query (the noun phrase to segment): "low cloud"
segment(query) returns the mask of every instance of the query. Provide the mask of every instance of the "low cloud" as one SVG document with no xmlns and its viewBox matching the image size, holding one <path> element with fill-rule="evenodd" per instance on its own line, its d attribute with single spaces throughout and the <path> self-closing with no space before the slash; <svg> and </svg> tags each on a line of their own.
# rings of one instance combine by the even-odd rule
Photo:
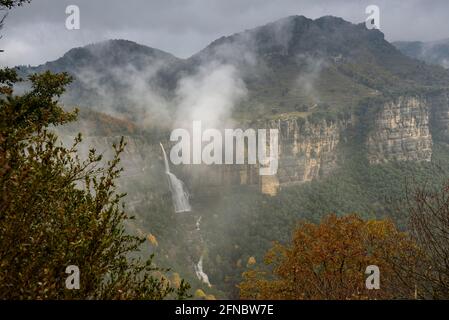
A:
<svg viewBox="0 0 449 320">
<path fill-rule="evenodd" d="M 229 122 L 231 117 L 232 111 L 237 103 L 246 97 L 247 91 L 244 83 L 241 79 L 239 73 L 235 67 L 231 65 L 222 65 L 217 62 L 211 62 L 199 68 L 198 72 L 192 76 L 187 77 L 180 80 L 179 85 L 176 91 L 178 109 L 178 113 L 176 123 L 179 125 L 191 125 L 192 121 L 200 120 L 205 125 L 211 128 L 221 128 Z"/>
<path fill-rule="evenodd" d="M 321 72 L 324 68 L 328 66 L 328 63 L 323 59 L 306 55 L 297 55 L 297 62 L 300 67 L 301 71 L 296 80 L 294 85 L 294 89 L 299 90 L 303 93 L 313 98 L 315 103 L 319 102 L 319 97 L 318 93 L 316 89 L 316 82 L 319 78 Z"/>
<path fill-rule="evenodd" d="M 198 51 L 217 38 L 268 23 L 290 15 L 302 15 L 313 18 L 329 15 L 339 16 L 354 23 L 361 23 L 366 19 L 365 9 L 367 5 L 373 4 L 371 0 L 315 0 L 311 1 L 283 0 L 276 1 L 268 0 L 209 0 L 166 1 L 148 0 L 136 0 L 124 3 L 118 0 L 100 0 L 96 1 L 80 0 L 35 0 L 30 4 L 12 10 L 7 18 L 0 45 L 6 51 L 2 55 L 1 65 L 29 64 L 34 65 L 55 59 L 71 48 L 111 38 L 124 38 L 167 51 L 183 58 L 187 57 Z M 436 40 L 448 37 L 449 21 L 446 17 L 449 7 L 449 2 L 441 0 L 434 0 L 430 6 L 428 1 L 420 0 L 400 1 L 380 0 L 375 3 L 380 7 L 381 30 L 385 33 L 388 40 Z M 65 27 L 65 9 L 70 3 L 80 6 L 81 22 L 81 29 L 69 31 Z"/>
</svg>

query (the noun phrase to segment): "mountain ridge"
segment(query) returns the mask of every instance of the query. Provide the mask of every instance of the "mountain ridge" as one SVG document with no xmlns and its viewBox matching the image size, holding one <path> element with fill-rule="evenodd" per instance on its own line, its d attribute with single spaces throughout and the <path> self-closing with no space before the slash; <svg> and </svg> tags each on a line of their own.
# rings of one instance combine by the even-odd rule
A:
<svg viewBox="0 0 449 320">
<path fill-rule="evenodd" d="M 197 215 L 203 218 L 201 224 L 207 249 L 204 256 L 204 268 L 218 289 L 232 297 L 244 269 L 241 262 L 252 256 L 261 262 L 265 252 L 275 239 L 286 241 L 298 219 L 317 221 L 328 212 L 338 213 L 359 212 L 365 217 L 386 217 L 405 220 L 388 207 L 388 199 L 403 196 L 402 179 L 411 176 L 432 182 L 437 180 L 435 166 L 449 163 L 449 92 L 428 93 L 424 89 L 438 90 L 448 84 L 448 71 L 407 57 L 386 41 L 381 31 L 364 29 L 364 24 L 354 25 L 340 18 L 328 17 L 314 20 L 295 15 L 248 31 L 217 39 L 197 54 L 157 68 L 146 66 L 142 71 L 124 68 L 102 75 L 113 101 L 106 100 L 104 107 L 129 103 L 122 113 L 128 116 L 154 102 L 158 108 L 166 107 L 157 100 L 146 101 L 145 91 L 160 87 L 160 93 L 172 98 L 182 81 L 189 80 L 195 98 L 204 93 L 200 84 L 208 83 L 210 75 L 218 64 L 231 66 L 248 91 L 248 97 L 233 110 L 236 120 L 261 120 L 252 128 L 274 128 L 279 130 L 279 171 L 271 177 L 258 176 L 256 166 L 209 166 L 203 168 L 180 165 L 173 168 L 192 194 L 192 205 Z M 164 243 L 173 231 L 173 226 L 185 224 L 174 219 L 168 191 L 161 182 L 165 177 L 159 142 L 170 147 L 168 129 L 159 135 L 155 132 L 141 132 L 132 121 L 121 121 L 93 112 L 82 111 L 80 118 L 90 130 L 89 146 L 102 151 L 120 135 L 125 135 L 128 143 L 123 159 L 132 196 L 131 210 L 136 212 L 137 222 L 158 238 L 167 255 L 166 259 L 194 277 L 188 266 L 197 262 L 200 256 L 187 240 L 181 247 L 178 236 L 174 242 Z M 71 86 L 74 102 L 91 97 L 103 88 L 94 81 L 77 89 Z M 132 87 L 123 79 L 126 75 L 141 88 L 132 92 L 143 105 L 133 100 L 122 99 Z M 205 86 L 206 91 L 222 90 L 221 81 L 212 82 L 213 86 Z M 75 122 L 70 129 L 76 132 L 84 127 Z M 156 77 L 144 78 L 155 71 Z M 187 105 L 193 104 L 198 100 L 192 99 Z M 204 99 L 209 103 L 217 100 Z"/>
<path fill-rule="evenodd" d="M 410 57 L 421 60 L 429 64 L 433 64 L 442 66 L 447 69 L 449 68 L 449 38 L 435 41 L 426 42 L 420 41 L 397 41 L 393 43 L 401 52 Z"/>
<path fill-rule="evenodd" d="M 368 30 L 363 23 L 354 24 L 338 17 L 326 16 L 315 19 L 294 15 L 263 25 L 216 39 L 200 51 L 185 59 L 180 59 L 169 53 L 127 40 L 109 40 L 70 50 L 59 59 L 31 68 L 20 68 L 23 75 L 48 69 L 55 72 L 65 71 L 75 75 L 75 82 L 69 88 L 64 100 L 68 104 L 112 109 L 130 113 L 137 103 L 126 94 L 134 90 L 132 79 L 139 79 L 139 94 L 148 89 L 164 99 L 172 100 L 181 80 L 187 77 L 195 77 L 200 69 L 218 63 L 233 66 L 247 88 L 248 96 L 235 109 L 236 118 L 258 118 L 293 112 L 306 112 L 327 111 L 339 112 L 355 108 L 363 99 L 393 92 L 411 91 L 422 87 L 449 86 L 449 72 L 437 66 L 431 66 L 402 54 L 397 48 L 385 40 L 384 34 L 378 30 Z"/>
</svg>

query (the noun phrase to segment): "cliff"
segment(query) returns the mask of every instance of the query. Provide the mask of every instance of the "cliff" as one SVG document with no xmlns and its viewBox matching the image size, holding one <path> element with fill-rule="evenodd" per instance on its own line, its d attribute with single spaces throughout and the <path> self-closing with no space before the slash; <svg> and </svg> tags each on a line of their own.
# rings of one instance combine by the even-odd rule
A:
<svg viewBox="0 0 449 320">
<path fill-rule="evenodd" d="M 238 185 L 256 185 L 262 193 L 273 195 L 277 193 L 281 185 L 285 185 L 306 182 L 325 176 L 334 170 L 337 165 L 337 149 L 343 133 L 347 126 L 347 122 L 321 120 L 313 123 L 301 117 L 292 116 L 287 119 L 275 119 L 253 123 L 248 127 L 263 129 L 279 129 L 279 157 L 277 174 L 272 176 L 260 176 L 258 165 L 190 165 L 185 171 L 190 173 L 191 181 L 193 186 L 209 186 L 214 187 Z"/>
<path fill-rule="evenodd" d="M 336 150 L 339 143 L 342 132 L 347 125 L 338 121 L 330 121 L 322 120 L 315 123 L 312 123 L 302 118 L 293 118 L 284 120 L 272 120 L 267 123 L 267 128 L 277 128 L 279 131 L 279 169 L 277 174 L 280 184 L 310 181 L 325 175 L 332 171 L 336 166 L 337 155 Z"/>
<path fill-rule="evenodd" d="M 381 109 L 372 120 L 372 128 L 368 134 L 367 141 L 367 156 L 370 163 L 382 163 L 390 161 L 430 161 L 432 154 L 432 138 L 429 127 L 429 119 L 430 111 L 429 106 L 425 98 L 409 96 L 403 96 L 391 101 L 384 103 Z"/>
<path fill-rule="evenodd" d="M 320 179 L 330 174 L 338 167 L 341 142 L 348 141 L 348 137 L 358 135 L 350 141 L 359 141 L 361 145 L 356 145 L 366 151 L 366 156 L 370 164 L 386 163 L 393 161 L 431 161 L 432 155 L 433 139 L 449 141 L 449 96 L 447 90 L 425 95 L 405 95 L 380 102 L 373 106 L 366 107 L 370 112 L 368 117 L 359 118 L 353 114 L 350 119 L 343 120 L 309 119 L 293 114 L 274 119 L 256 121 L 241 127 L 279 129 L 279 158 L 277 175 L 271 176 L 260 176 L 258 165 L 193 165 L 171 166 L 172 171 L 186 183 L 193 196 L 217 192 L 222 188 L 241 185 L 254 187 L 264 194 L 276 195 L 280 187 Z M 160 181 L 164 181 L 164 172 L 160 147 L 154 140 L 144 135 L 126 137 L 127 145 L 122 156 L 122 163 L 125 168 L 124 177 L 149 178 L 156 189 L 160 187 Z M 120 138 L 112 136 L 88 136 L 84 142 L 85 146 L 93 147 L 108 156 L 113 142 Z M 168 150 L 171 144 L 167 141 L 163 142 Z"/>
</svg>

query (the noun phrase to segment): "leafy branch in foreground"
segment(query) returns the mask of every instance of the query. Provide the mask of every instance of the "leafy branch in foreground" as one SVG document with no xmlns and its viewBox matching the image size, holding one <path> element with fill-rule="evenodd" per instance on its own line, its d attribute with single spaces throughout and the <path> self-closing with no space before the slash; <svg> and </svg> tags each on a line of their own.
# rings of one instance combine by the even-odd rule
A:
<svg viewBox="0 0 449 320">
<path fill-rule="evenodd" d="M 115 153 L 112 159 L 106 162 L 93 149 L 89 151 L 87 159 L 81 160 L 77 152 L 82 139 L 78 136 L 71 147 L 65 147 L 48 128 L 64 124 L 76 118 L 76 112 L 66 112 L 58 105 L 57 98 L 64 92 L 64 88 L 71 80 L 67 74 L 53 74 L 49 72 L 29 77 L 32 85 L 31 91 L 22 95 L 13 95 L 13 83 L 18 80 L 14 71 L 2 70 L 2 90 L 0 99 L 0 298 L 5 299 L 161 299 L 169 297 L 182 299 L 188 297 L 189 285 L 182 281 L 175 289 L 163 275 L 167 270 L 156 267 L 152 261 L 152 256 L 146 261 L 131 256 L 145 240 L 126 233 L 124 223 L 131 218 L 127 215 L 122 204 L 124 194 L 116 193 L 116 182 L 122 170 L 119 166 L 121 153 L 125 146 L 123 138 L 114 146 Z M 81 274 L 79 290 L 68 290 L 65 286 L 67 265 L 78 265 Z"/>
</svg>

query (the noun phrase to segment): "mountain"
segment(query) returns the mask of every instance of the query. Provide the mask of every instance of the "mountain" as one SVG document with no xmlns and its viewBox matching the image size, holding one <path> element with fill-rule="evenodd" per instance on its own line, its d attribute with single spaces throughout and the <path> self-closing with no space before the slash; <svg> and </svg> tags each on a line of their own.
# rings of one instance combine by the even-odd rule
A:
<svg viewBox="0 0 449 320">
<path fill-rule="evenodd" d="M 327 16 L 313 20 L 302 16 L 290 16 L 268 24 L 218 39 L 188 59 L 179 59 L 167 53 L 125 40 L 112 40 L 71 50 L 58 60 L 22 72 L 50 71 L 66 71 L 75 76 L 75 81 L 65 98 L 66 103 L 119 115 L 149 129 L 163 126 L 168 133 L 176 119 L 207 115 L 218 118 L 215 114 L 229 116 L 242 126 L 272 127 L 280 129 L 281 146 L 280 171 L 274 179 L 259 177 L 255 180 L 253 168 L 243 174 L 240 168 L 226 174 L 243 183 L 259 183 L 262 191 L 272 194 L 282 185 L 315 180 L 330 174 L 337 168 L 342 143 L 350 140 L 362 150 L 369 163 L 385 163 L 391 161 L 431 161 L 434 141 L 449 141 L 449 71 L 406 56 L 387 41 L 379 30 L 368 30 L 364 24 L 353 24 L 337 17 Z"/>
<path fill-rule="evenodd" d="M 349 109 L 365 98 L 377 95 L 381 92 L 398 92 L 421 86 L 438 85 L 446 86 L 449 82 L 448 73 L 441 68 L 430 66 L 405 56 L 392 45 L 384 39 L 384 35 L 379 30 L 367 30 L 364 23 L 356 25 L 337 17 L 327 16 L 313 20 L 302 16 L 291 16 L 266 25 L 227 37 L 220 38 L 186 61 L 184 69 L 188 69 L 209 61 L 219 61 L 236 65 L 242 73 L 250 93 L 250 100 L 243 103 L 247 114 L 261 116 L 271 112 L 280 113 L 298 111 L 308 111 L 316 105 L 331 105 L 333 109 Z"/>
<path fill-rule="evenodd" d="M 158 62 L 171 63 L 175 62 L 179 60 L 172 55 L 163 51 L 138 44 L 134 42 L 126 40 L 108 40 L 106 41 L 87 45 L 83 47 L 75 48 L 71 49 L 60 58 L 54 61 L 32 68 L 31 71 L 36 72 L 40 72 L 46 70 L 51 70 L 55 72 L 59 72 L 66 71 L 75 73 L 86 68 L 92 69 L 96 71 L 106 72 L 112 67 L 118 67 L 131 66 L 137 68 L 144 68 L 149 64 L 160 63 Z"/>
<path fill-rule="evenodd" d="M 205 68 L 216 63 L 235 66 L 247 89 L 249 95 L 234 110 L 235 118 L 252 119 L 294 112 L 306 115 L 319 111 L 339 113 L 354 109 L 363 99 L 388 93 L 407 91 L 418 87 L 435 86 L 445 86 L 449 84 L 449 75 L 443 68 L 427 65 L 406 56 L 384 39 L 384 35 L 379 30 L 367 30 L 363 23 L 356 25 L 337 17 L 327 16 L 313 20 L 302 16 L 291 16 L 262 26 L 216 40 L 198 53 L 187 59 L 179 59 L 168 53 L 125 40 L 112 40 L 73 49 L 57 60 L 32 68 L 21 67 L 22 74 L 47 70 L 58 72 L 65 71 L 75 76 L 75 81 L 69 89 L 64 101 L 69 104 L 126 112 L 144 108 L 151 104 L 167 109 L 166 101 L 172 99 L 176 93 L 180 80 L 188 76 L 195 76 L 201 67 Z M 143 105 L 141 96 L 148 96 L 150 91 L 150 102 Z"/>
<path fill-rule="evenodd" d="M 445 68 L 449 68 L 449 39 L 442 40 L 429 42 L 411 41 L 401 41 L 393 42 L 393 45 L 397 47 L 401 52 L 410 57 L 424 61 L 429 64 L 439 65 Z"/>
<path fill-rule="evenodd" d="M 19 73 L 23 76 L 31 73 L 49 70 L 53 72 L 67 72 L 74 77 L 74 81 L 68 88 L 63 100 L 66 104 L 84 107 L 93 107 L 99 110 L 117 110 L 124 111 L 135 105 L 140 94 L 148 88 L 153 88 L 163 92 L 166 85 L 163 75 L 165 70 L 176 64 L 180 60 L 169 53 L 142 45 L 126 40 L 110 40 L 88 45 L 83 47 L 71 49 L 59 59 L 34 67 L 18 67 Z"/>
<path fill-rule="evenodd" d="M 236 297 L 236 288 L 250 256 L 261 262 L 272 241 L 286 242 L 298 220 L 319 221 L 321 217 L 331 212 L 342 214 L 355 212 L 364 217 L 390 217 L 404 227 L 405 216 L 391 207 L 391 199 L 403 198 L 405 190 L 404 181 L 413 180 L 437 186 L 449 166 L 449 72 L 440 66 L 430 65 L 407 56 L 386 40 L 380 31 L 366 29 L 364 24 L 352 24 L 340 18 L 328 16 L 313 20 L 302 16 L 291 16 L 262 26 L 218 39 L 188 59 L 179 59 L 167 53 L 123 40 L 113 40 L 72 50 L 58 60 L 33 68 L 20 68 L 24 74 L 48 69 L 72 73 L 76 79 L 65 98 L 66 103 L 82 107 L 81 122 L 67 127 L 66 138 L 86 127 L 88 145 L 102 151 L 124 134 L 128 145 L 123 155 L 124 177 L 119 186 L 128 193 L 128 209 L 136 216 L 135 229 L 157 236 L 159 256 L 188 278 L 194 287 L 212 291 L 218 297 Z M 279 129 L 279 169 L 275 176 L 259 176 L 257 167 L 252 165 L 171 166 L 172 172 L 183 181 L 191 194 L 192 214 L 178 215 L 173 213 L 159 141 L 169 148 L 170 119 L 178 117 L 178 104 L 188 109 L 205 105 L 201 112 L 214 115 L 222 105 L 231 109 L 235 126 Z M 195 276 L 194 266 L 200 259 L 213 287 L 205 287 Z M 169 116 L 163 120 L 158 116 L 162 109 L 170 109 Z M 159 124 L 167 124 L 165 131 L 147 130 Z M 198 230 L 201 221 L 200 241 L 191 235 L 191 230 Z M 144 122 L 142 116 L 153 117 L 157 122 Z M 117 113 L 126 120 L 111 117 Z M 242 97 L 238 100 L 232 98 L 236 94 Z"/>
</svg>

